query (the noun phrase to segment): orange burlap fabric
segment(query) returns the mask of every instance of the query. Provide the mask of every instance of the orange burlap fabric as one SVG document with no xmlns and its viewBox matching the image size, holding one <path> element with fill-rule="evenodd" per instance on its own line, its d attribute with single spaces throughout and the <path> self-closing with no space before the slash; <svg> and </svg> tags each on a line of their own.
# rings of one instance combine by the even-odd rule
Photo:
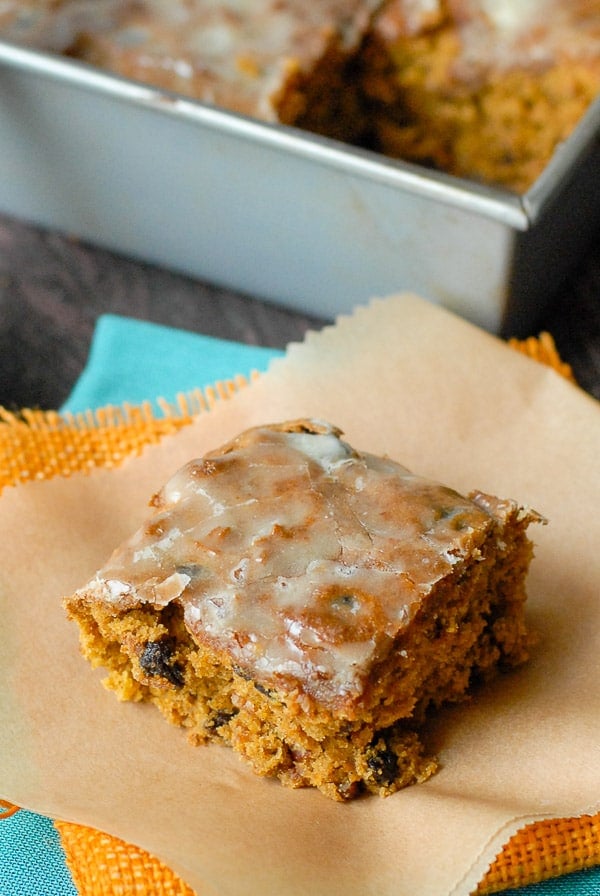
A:
<svg viewBox="0 0 600 896">
<path fill-rule="evenodd" d="M 32 479 L 40 479 L 103 467 L 115 466 L 147 445 L 189 424 L 193 418 L 247 384 L 243 377 L 180 398 L 176 407 L 163 406 L 163 416 L 157 416 L 150 406 L 110 408 L 75 416 L 48 412 L 25 410 L 17 414 L 0 409 L 0 488 Z M 166 866 L 148 853 L 107 834 L 74 824 L 57 821 L 56 825 L 76 889 L 83 896 L 198 896 Z M 479 896 L 533 883 L 600 864 L 600 813 L 593 816 L 546 821 L 528 825 L 511 838 L 488 870 L 476 891 Z M 554 368 L 567 378 L 574 379 L 570 367 L 561 360 L 550 335 L 543 334 L 521 342 L 511 339 L 512 347 Z"/>
</svg>

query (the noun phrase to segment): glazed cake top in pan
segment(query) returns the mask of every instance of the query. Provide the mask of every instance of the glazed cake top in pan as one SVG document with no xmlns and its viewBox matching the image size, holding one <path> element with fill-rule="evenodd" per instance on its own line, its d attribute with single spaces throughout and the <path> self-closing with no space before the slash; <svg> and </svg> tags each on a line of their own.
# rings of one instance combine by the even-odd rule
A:
<svg viewBox="0 0 600 896">
<path fill-rule="evenodd" d="M 400 37 L 415 37 L 441 25 L 447 25 L 455 29 L 459 48 L 455 65 L 455 74 L 464 80 L 486 77 L 490 71 L 506 71 L 512 68 L 538 69 L 553 65 L 563 57 L 581 61 L 600 57 L 600 3 L 595 0 L 491 0 L 391 0 L 383 6 L 376 24 L 376 30 L 380 37 L 392 43 Z"/>
<path fill-rule="evenodd" d="M 356 49 L 380 0 L 181 0 L 63 0 L 59 2 L 4 3 L 0 7 L 0 34 L 11 40 L 54 51 L 69 54 L 133 78 L 171 89 L 210 103 L 270 121 L 279 121 L 278 103 L 288 84 L 311 74 L 315 66 L 332 52 L 344 56 Z"/>
<path fill-rule="evenodd" d="M 472 501 L 446 487 L 416 476 L 395 462 L 355 451 L 341 439 L 339 430 L 322 422 L 304 420 L 249 430 L 224 447 L 184 466 L 153 499 L 154 513 L 147 523 L 117 551 L 91 582 L 73 596 L 101 602 L 116 612 L 146 604 L 164 607 L 174 602 L 183 608 L 185 623 L 197 641 L 229 655 L 233 662 L 260 680 L 300 681 L 303 689 L 325 703 L 358 696 L 371 669 L 388 652 L 393 639 L 407 626 L 429 592 L 463 560 L 477 561 L 479 547 L 493 527 L 515 511 L 515 504 L 477 494 Z"/>
</svg>

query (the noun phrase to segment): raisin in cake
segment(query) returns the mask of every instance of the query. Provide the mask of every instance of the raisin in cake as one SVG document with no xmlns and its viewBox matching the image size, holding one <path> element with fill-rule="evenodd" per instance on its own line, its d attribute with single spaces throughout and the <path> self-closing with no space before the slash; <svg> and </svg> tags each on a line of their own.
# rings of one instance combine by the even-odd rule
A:
<svg viewBox="0 0 600 896">
<path fill-rule="evenodd" d="M 533 550 L 525 529 L 538 515 L 513 502 L 475 492 L 467 499 L 449 488 L 415 475 L 394 461 L 353 450 L 333 425 L 305 419 L 248 430 L 220 449 L 185 465 L 151 501 L 152 512 L 143 527 L 118 549 L 87 585 L 65 600 L 68 615 L 79 623 L 83 653 L 92 663 L 109 669 L 107 684 L 126 700 L 150 701 L 172 722 L 187 729 L 194 744 L 217 741 L 238 751 L 259 775 L 275 776 L 290 787 L 315 786 L 332 798 L 346 800 L 365 790 L 385 795 L 432 775 L 437 763 L 424 749 L 420 731 L 428 713 L 445 702 L 462 700 L 474 683 L 527 659 L 528 637 L 524 617 L 525 577 Z"/>
</svg>

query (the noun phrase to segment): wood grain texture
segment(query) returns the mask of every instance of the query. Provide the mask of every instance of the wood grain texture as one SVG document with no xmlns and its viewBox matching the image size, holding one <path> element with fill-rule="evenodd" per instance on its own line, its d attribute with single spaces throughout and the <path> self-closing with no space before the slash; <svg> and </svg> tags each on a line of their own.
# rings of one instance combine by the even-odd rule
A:
<svg viewBox="0 0 600 896">
<path fill-rule="evenodd" d="M 257 345 L 284 347 L 291 341 L 301 340 L 308 329 L 320 329 L 324 322 L 224 289 L 91 247 L 72 239 L 0 215 L 0 404 L 13 410 L 21 407 L 56 408 L 67 398 L 86 360 L 97 315 L 109 312 L 183 328 L 195 332 Z M 550 330 L 564 359 L 571 364 L 581 386 L 600 399 L 600 236 L 583 263 L 559 293 L 556 302 L 537 328 Z"/>
</svg>

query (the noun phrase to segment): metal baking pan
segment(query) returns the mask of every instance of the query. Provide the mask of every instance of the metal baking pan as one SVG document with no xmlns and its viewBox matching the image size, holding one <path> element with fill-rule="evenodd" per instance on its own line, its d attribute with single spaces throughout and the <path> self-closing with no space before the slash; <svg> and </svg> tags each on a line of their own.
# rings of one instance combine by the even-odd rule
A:
<svg viewBox="0 0 600 896">
<path fill-rule="evenodd" d="M 519 335 L 531 330 L 570 269 L 586 249 L 600 221 L 600 105 L 596 102 L 529 192 L 520 197 L 353 148 L 283 126 L 262 123 L 109 74 L 73 60 L 0 42 L 0 211 L 141 260 L 147 261 L 323 318 L 332 318 L 375 296 L 410 289 L 494 332 Z"/>
</svg>

